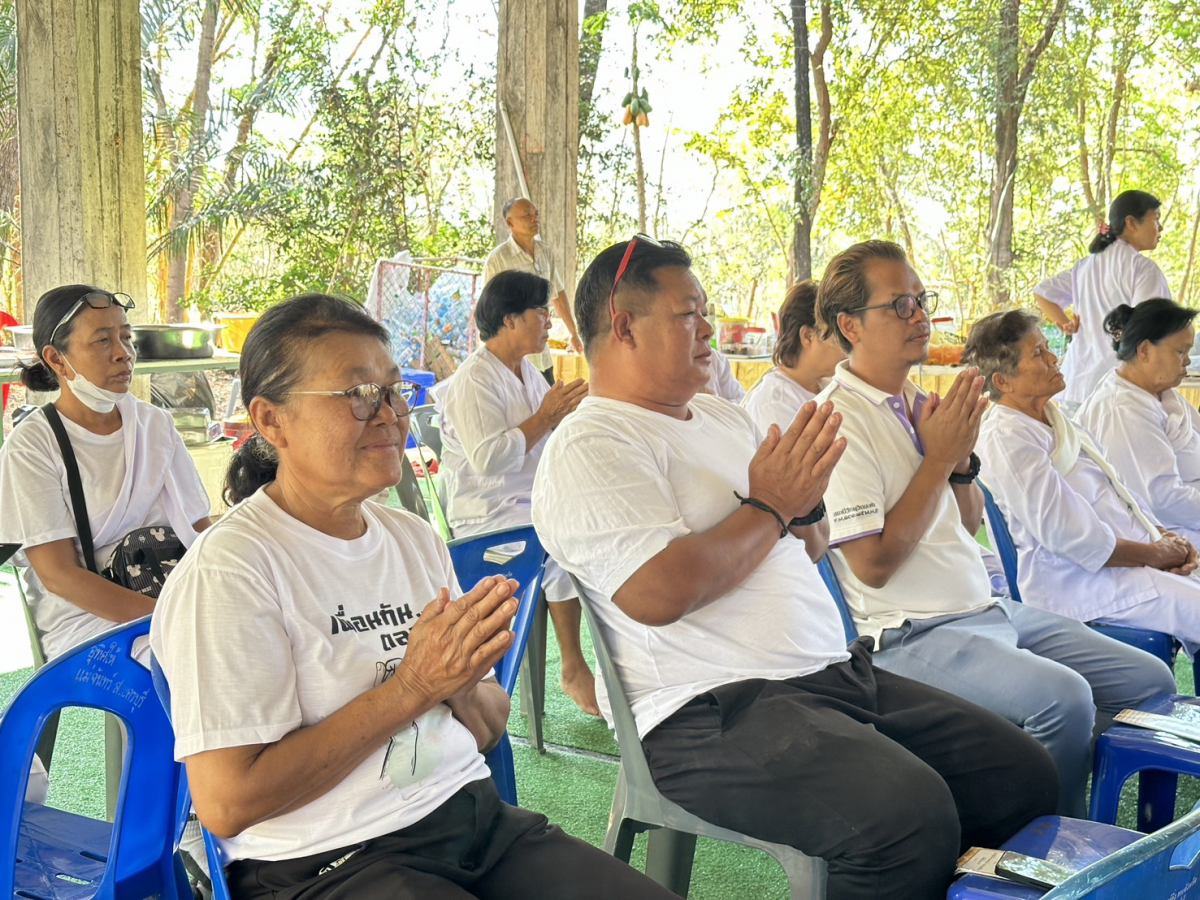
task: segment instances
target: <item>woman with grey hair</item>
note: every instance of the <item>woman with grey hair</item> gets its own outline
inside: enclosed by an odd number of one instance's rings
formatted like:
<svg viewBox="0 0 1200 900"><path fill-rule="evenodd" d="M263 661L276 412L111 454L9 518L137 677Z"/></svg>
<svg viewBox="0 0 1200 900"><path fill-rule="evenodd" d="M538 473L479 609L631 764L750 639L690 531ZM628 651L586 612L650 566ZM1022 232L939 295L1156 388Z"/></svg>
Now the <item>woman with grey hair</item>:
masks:
<svg viewBox="0 0 1200 900"><path fill-rule="evenodd" d="M1103 621L1169 632L1183 642L1190 656L1200 644L1200 580L1190 577L1197 567L1197 552L1186 539L1160 526L1142 500L1129 491L1093 437L1066 417L1051 399L1065 388L1063 377L1042 333L1038 316L1024 310L993 313L976 323L967 341L963 364L978 366L993 404L984 419L975 449L981 461L981 474L1005 516L1018 550L1018 585L1025 602L1084 622Z"/></svg>
<svg viewBox="0 0 1200 900"><path fill-rule="evenodd" d="M1165 298L1155 298L1133 307L1123 304L1109 313L1104 323L1120 363L1106 375L1076 415L1076 420L1100 440L1108 457L1126 484L1148 502L1150 511L1169 528L1183 535L1194 545L1200 544L1200 415L1176 389L1186 375L1195 333L1192 322L1197 313Z"/></svg>

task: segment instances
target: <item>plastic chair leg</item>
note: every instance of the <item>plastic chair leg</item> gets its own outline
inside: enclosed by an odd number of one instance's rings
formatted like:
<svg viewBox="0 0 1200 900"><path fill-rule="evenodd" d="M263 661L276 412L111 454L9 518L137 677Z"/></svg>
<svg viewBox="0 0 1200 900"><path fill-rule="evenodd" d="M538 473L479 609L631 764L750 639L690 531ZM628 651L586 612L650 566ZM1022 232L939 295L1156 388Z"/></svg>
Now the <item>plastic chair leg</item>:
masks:
<svg viewBox="0 0 1200 900"><path fill-rule="evenodd" d="M1145 769L1139 772L1138 801L1138 830L1144 833L1150 833L1158 830L1173 822L1177 789L1177 774L1169 771Z"/></svg>
<svg viewBox="0 0 1200 900"><path fill-rule="evenodd" d="M655 828L648 833L646 876L681 897L687 897L696 843L696 835L676 831L666 828Z"/></svg>
<svg viewBox="0 0 1200 900"><path fill-rule="evenodd" d="M615 829L611 827L605 839L605 850L621 861L628 863L631 857L634 842L637 832L634 821L627 819L622 819Z"/></svg>
<svg viewBox="0 0 1200 900"><path fill-rule="evenodd" d="M60 713L55 711L47 720L35 750L36 754L41 760L44 767L48 773L50 770L60 717Z"/></svg>
<svg viewBox="0 0 1200 900"><path fill-rule="evenodd" d="M528 719L530 744L540 753L545 752L542 728L542 719L544 711L547 629L548 617L546 600L540 595L521 666L521 714Z"/></svg>
<svg viewBox="0 0 1200 900"><path fill-rule="evenodd" d="M125 739L124 730L119 719L114 716L106 714L104 718L105 736L105 773L106 795L106 813L108 821L114 821L119 794L125 751Z"/></svg>
<svg viewBox="0 0 1200 900"><path fill-rule="evenodd" d="M505 802L513 806L517 806L517 796L515 780L515 770L510 740L506 731L501 737L499 742L484 756L500 797Z"/></svg>

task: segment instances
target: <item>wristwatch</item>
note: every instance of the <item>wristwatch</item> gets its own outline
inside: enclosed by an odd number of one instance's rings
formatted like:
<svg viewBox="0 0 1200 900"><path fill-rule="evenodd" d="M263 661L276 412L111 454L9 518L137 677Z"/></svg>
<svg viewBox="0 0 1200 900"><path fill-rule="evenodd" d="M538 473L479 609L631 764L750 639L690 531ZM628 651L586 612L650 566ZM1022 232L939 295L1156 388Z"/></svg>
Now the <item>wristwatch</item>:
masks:
<svg viewBox="0 0 1200 900"><path fill-rule="evenodd" d="M981 465L980 460L976 453L972 451L970 454L970 467L968 473L962 474L952 472L949 476L949 481L951 484L968 485L975 481L980 471Z"/></svg>

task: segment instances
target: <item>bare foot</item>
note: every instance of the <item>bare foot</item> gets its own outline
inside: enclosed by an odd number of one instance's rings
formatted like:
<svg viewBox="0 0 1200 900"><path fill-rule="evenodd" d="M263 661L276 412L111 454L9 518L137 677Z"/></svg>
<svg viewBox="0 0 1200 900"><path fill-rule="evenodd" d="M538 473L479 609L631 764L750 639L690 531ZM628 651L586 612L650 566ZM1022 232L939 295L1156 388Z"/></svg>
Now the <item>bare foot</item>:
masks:
<svg viewBox="0 0 1200 900"><path fill-rule="evenodd" d="M560 675L559 684L564 693L584 712L593 716L600 716L600 710L596 699L595 684L595 677L589 669L583 668L581 672L568 680L565 675Z"/></svg>

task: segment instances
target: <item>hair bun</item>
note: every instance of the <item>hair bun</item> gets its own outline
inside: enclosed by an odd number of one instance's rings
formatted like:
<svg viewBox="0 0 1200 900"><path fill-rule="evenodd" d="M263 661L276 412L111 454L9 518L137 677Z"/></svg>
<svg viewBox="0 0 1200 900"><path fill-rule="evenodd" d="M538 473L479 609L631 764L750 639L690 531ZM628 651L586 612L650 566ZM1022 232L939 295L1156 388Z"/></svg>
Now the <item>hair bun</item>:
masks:
<svg viewBox="0 0 1200 900"><path fill-rule="evenodd" d="M1130 305L1122 303L1112 310L1105 318L1103 322L1103 330L1118 342L1123 331L1134 311Z"/></svg>

